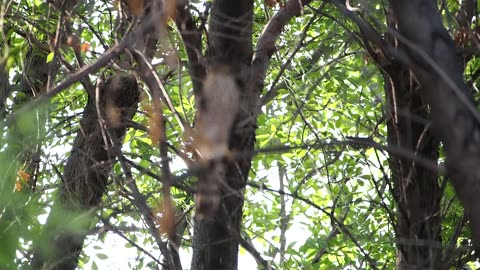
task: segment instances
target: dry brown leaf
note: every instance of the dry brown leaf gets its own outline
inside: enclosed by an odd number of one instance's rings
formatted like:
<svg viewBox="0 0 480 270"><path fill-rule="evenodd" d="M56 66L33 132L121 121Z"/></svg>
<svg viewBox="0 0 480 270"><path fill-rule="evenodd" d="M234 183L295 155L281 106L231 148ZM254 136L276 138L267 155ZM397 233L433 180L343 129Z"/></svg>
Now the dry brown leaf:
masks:
<svg viewBox="0 0 480 270"><path fill-rule="evenodd" d="M20 169L17 172L17 174L22 181L24 182L28 182L31 176L31 175L25 172L24 170Z"/></svg>
<svg viewBox="0 0 480 270"><path fill-rule="evenodd" d="M20 181L16 181L15 186L15 191L20 192L22 190L23 186L21 182Z"/></svg>
<svg viewBox="0 0 480 270"><path fill-rule="evenodd" d="M169 239L173 239L175 236L175 215L174 206L173 202L171 198L167 197L168 198L164 198L163 203L162 211L162 216L160 219L160 232L168 235Z"/></svg>
<svg viewBox="0 0 480 270"><path fill-rule="evenodd" d="M88 43L82 43L80 46L80 51L82 52L86 52L90 50L90 44Z"/></svg>
<svg viewBox="0 0 480 270"><path fill-rule="evenodd" d="M149 125L149 135L151 139L153 144L158 146L160 142L161 142L163 138L162 136L163 132L161 124L162 119L163 115L163 105L159 100L153 107L146 108L149 112L150 110Z"/></svg>

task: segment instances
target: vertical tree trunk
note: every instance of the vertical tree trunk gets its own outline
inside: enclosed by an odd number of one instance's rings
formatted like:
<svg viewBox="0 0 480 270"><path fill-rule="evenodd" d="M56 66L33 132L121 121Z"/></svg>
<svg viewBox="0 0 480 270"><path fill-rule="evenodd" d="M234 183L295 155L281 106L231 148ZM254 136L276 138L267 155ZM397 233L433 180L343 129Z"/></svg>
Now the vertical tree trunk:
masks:
<svg viewBox="0 0 480 270"><path fill-rule="evenodd" d="M465 216L470 220L470 224L476 245L480 244L480 214L477 210L480 204L480 152L480 119L468 93L463 78L463 69L456 53L455 45L442 24L442 20L435 1L431 0L413 0L409 1L395 0L389 0L398 21L398 25L401 36L398 36L399 41L404 43L413 70L421 86L421 95L430 107L435 136L443 142L447 158L447 172L459 198L465 209Z"/></svg>
<svg viewBox="0 0 480 270"><path fill-rule="evenodd" d="M125 135L126 129L123 119L131 119L135 112L139 98L138 86L136 80L133 76L114 76L100 86L100 109L103 117L99 118L95 101L90 97L84 111L83 117L80 122L80 128L75 139L71 154L66 163L59 191L58 197L53 206L42 234L35 245L35 251L32 264L34 269L45 269L72 270L76 269L79 255L81 251L86 234L91 225L94 213L101 202L102 197L106 190L106 186L109 173L115 161L114 156L109 150L111 146L109 140L120 140ZM111 133L115 138L110 138L103 132L105 128L110 129ZM106 123L102 127L100 123Z"/></svg>
<svg viewBox="0 0 480 270"><path fill-rule="evenodd" d="M397 223L396 233L397 255L397 269L437 269L441 254L440 223L439 215L440 207L440 201L442 193L435 173L411 160L390 155L389 160L394 197L397 205ZM399 63L394 63L385 70L389 73L385 77L385 90L388 102L387 122L388 140L388 145L413 152L418 156L434 161L438 160L438 150L439 144L437 140L433 138L428 124L429 116L428 109L419 94L418 86L411 77L408 67Z"/></svg>
<svg viewBox="0 0 480 270"><path fill-rule="evenodd" d="M252 56L252 46L253 0L217 0L213 2L209 24L207 60L208 64L207 70L218 68L226 68L232 73L239 88L241 110L236 119L230 141L230 149L232 153L239 153L238 158L231 162L226 162L225 178L220 185L221 197L219 209L211 220L203 220L197 219L194 224L193 253L191 270L216 270L225 269L232 270L237 269L238 259L238 237L241 227L243 200L243 193L251 164L251 154L253 150L254 138L254 129L242 128L237 125L253 114L253 106L249 105L248 92L249 73ZM209 177L207 172L205 177Z"/></svg>

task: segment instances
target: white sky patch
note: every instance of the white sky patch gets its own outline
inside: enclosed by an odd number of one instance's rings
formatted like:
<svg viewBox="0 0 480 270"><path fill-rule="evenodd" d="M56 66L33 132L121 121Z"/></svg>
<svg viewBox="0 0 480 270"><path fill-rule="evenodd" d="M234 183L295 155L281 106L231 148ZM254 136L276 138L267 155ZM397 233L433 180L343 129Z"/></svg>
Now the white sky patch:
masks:
<svg viewBox="0 0 480 270"><path fill-rule="evenodd" d="M97 265L98 269L123 270L138 269L138 260L137 249L134 247L127 247L127 241L116 234L110 231L105 238L105 243L96 243L96 236L89 237L86 241L87 246L85 246L83 252L91 257L88 263L84 265L83 269L92 269L94 263ZM241 270L245 269L246 270L256 269L257 265L253 257L247 252L240 247L238 269ZM180 249L180 256L183 269L190 269L191 259L192 256L191 249ZM141 256L146 257L144 265L141 269L151 269L144 266L151 261L146 255L142 254ZM158 258L159 252L151 249L147 250ZM137 243L143 243L142 239L138 239ZM104 254L107 256L105 257L101 255L99 256L96 254Z"/></svg>

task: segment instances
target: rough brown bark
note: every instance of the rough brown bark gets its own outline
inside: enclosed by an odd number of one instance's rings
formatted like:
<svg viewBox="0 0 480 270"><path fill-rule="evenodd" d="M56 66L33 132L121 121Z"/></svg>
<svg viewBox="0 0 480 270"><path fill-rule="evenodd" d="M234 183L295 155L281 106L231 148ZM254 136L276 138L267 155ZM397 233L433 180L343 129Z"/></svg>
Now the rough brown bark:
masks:
<svg viewBox="0 0 480 270"><path fill-rule="evenodd" d="M80 128L75 139L71 154L66 163L60 187L58 196L48 218L43 232L35 246L35 251L32 264L34 269L55 269L62 270L75 269L87 231L91 225L93 214L100 205L102 197L106 190L108 175L115 161L109 150L111 146L108 136L102 130L106 128L111 129L109 133L116 137L112 140L119 140L125 135L126 129L123 120L133 118L139 98L138 86L136 80L133 76L113 76L99 87L100 93L99 108L103 116L99 119L95 100L90 98L84 110L83 117L80 122Z"/></svg>
<svg viewBox="0 0 480 270"><path fill-rule="evenodd" d="M232 152L252 152L255 135L253 129L238 128L237 124L243 120L247 119L251 112L246 104L248 101L242 93L245 93L248 80L248 73L252 57L252 43L253 1L237 0L233 1L218 0L213 2L209 24L208 47L207 57L208 69L219 67L226 68L234 76L241 95L240 106L243 110L239 113L235 122L229 145ZM222 170L215 166L227 166L223 173L224 179L220 185L221 198L219 210L214 214L213 219L196 219L194 225L193 252L191 270L202 269L237 269L238 259L238 237L242 218L243 192L250 168L251 156L246 154L235 160L236 164L217 164L208 172L206 172L199 177L211 177L215 173Z"/></svg>
<svg viewBox="0 0 480 270"><path fill-rule="evenodd" d="M431 0L419 0L411 1L389 0L398 22L398 26L401 36L396 37L405 45L411 66L422 88L421 95L430 107L434 132L435 136L443 142L447 158L447 173L465 210L465 216L470 220L470 224L476 245L480 244L480 214L478 210L480 203L480 166L480 129L478 113L474 107L463 80L463 69L456 53L455 45L442 24L441 17L435 2Z"/></svg>
<svg viewBox="0 0 480 270"><path fill-rule="evenodd" d="M439 269L442 248L440 234L441 230L439 217L442 192L438 182L436 173L420 165L409 159L402 158L391 155L389 161L394 196L397 206L396 242L397 246L397 269ZM387 124L388 140L389 146L400 148L410 151L416 155L434 161L438 160L438 151L439 143L432 135L428 124L429 118L428 109L419 94L420 89L412 78L408 67L397 62L386 69L389 74L385 76L385 89L389 107Z"/></svg>
<svg viewBox="0 0 480 270"><path fill-rule="evenodd" d="M218 67L226 68L234 76L240 92L240 108L244 108L238 115L230 139L230 148L232 152L249 152L253 151L254 135L254 129L242 129L237 126L239 122L248 118L251 113L246 104L248 100L242 95L247 92L246 85L249 80L248 73L252 57L252 44L251 40L253 16L253 0L218 0L213 2L209 24L207 61L208 65L207 69L214 69ZM243 199L243 192L250 167L251 157L247 155L238 155L242 157L236 160L236 165L229 162L221 164L216 163L211 170L204 173L199 177L210 177L219 170L218 166L226 166L223 176L224 180L219 187L221 192L219 209L214 215L212 219L196 219L194 226L193 251L191 270L198 270L237 269L238 259L238 237L241 226Z"/></svg>

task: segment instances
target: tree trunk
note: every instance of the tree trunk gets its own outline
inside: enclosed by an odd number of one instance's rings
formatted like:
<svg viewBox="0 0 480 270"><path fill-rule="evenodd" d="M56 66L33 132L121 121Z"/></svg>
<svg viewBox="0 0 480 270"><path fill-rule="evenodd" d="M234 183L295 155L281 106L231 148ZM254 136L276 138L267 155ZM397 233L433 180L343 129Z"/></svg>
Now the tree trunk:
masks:
<svg viewBox="0 0 480 270"><path fill-rule="evenodd" d="M109 149L111 147L110 140L120 140L125 135L126 129L124 119L131 119L135 112L139 98L138 86L136 80L133 76L114 76L100 86L100 108L102 117L99 119L95 100L90 98L84 110L83 117L80 122L80 128L75 139L71 154L65 166L58 196L48 218L43 232L35 246L35 251L32 264L34 269L45 269L72 270L76 269L78 260L86 234L91 225L96 208L100 205L102 197L106 190L108 176L115 161L114 156ZM115 138L108 138L104 132L106 127Z"/></svg>
<svg viewBox="0 0 480 270"><path fill-rule="evenodd" d="M212 270L237 269L238 259L238 239L241 227L243 200L243 193L250 168L255 134L253 128L241 128L238 124L247 119L253 112L253 107L248 104L248 90L249 74L252 56L252 46L253 0L218 0L213 2L209 24L209 28L207 59L209 71L218 68L227 69L233 75L240 93L240 110L234 123L229 141L229 149L237 158L232 162L223 162L225 167L223 180L219 187L221 192L219 210L214 213L212 219L196 219L194 225L193 252L191 270ZM212 168L201 177L212 177L216 170ZM204 181L200 177L199 182Z"/></svg>
<svg viewBox="0 0 480 270"><path fill-rule="evenodd" d="M438 182L436 173L418 164L411 160L390 155L389 162L391 173L391 180L393 184L393 193L397 206L396 242L397 246L397 269L437 269L441 254L440 221L439 217L442 192ZM419 94L418 84L412 79L408 67L400 63L395 63L385 69L389 73L385 77L385 89L389 107L387 125L389 146L399 148L414 153L418 156L434 161L438 161L438 141L432 137L431 130L428 125L429 115L428 109Z"/></svg>
<svg viewBox="0 0 480 270"><path fill-rule="evenodd" d="M442 24L441 16L436 6L436 2L431 0L414 0L410 1L390 0L392 8L397 18L400 35L396 37L405 45L410 64L421 86L421 95L430 107L434 133L436 137L443 142L447 158L447 173L465 210L465 215L469 220L476 246L480 243L480 214L477 210L480 203L480 166L480 127L479 122L480 118L467 91L463 78L463 69L456 52L455 45Z"/></svg>

